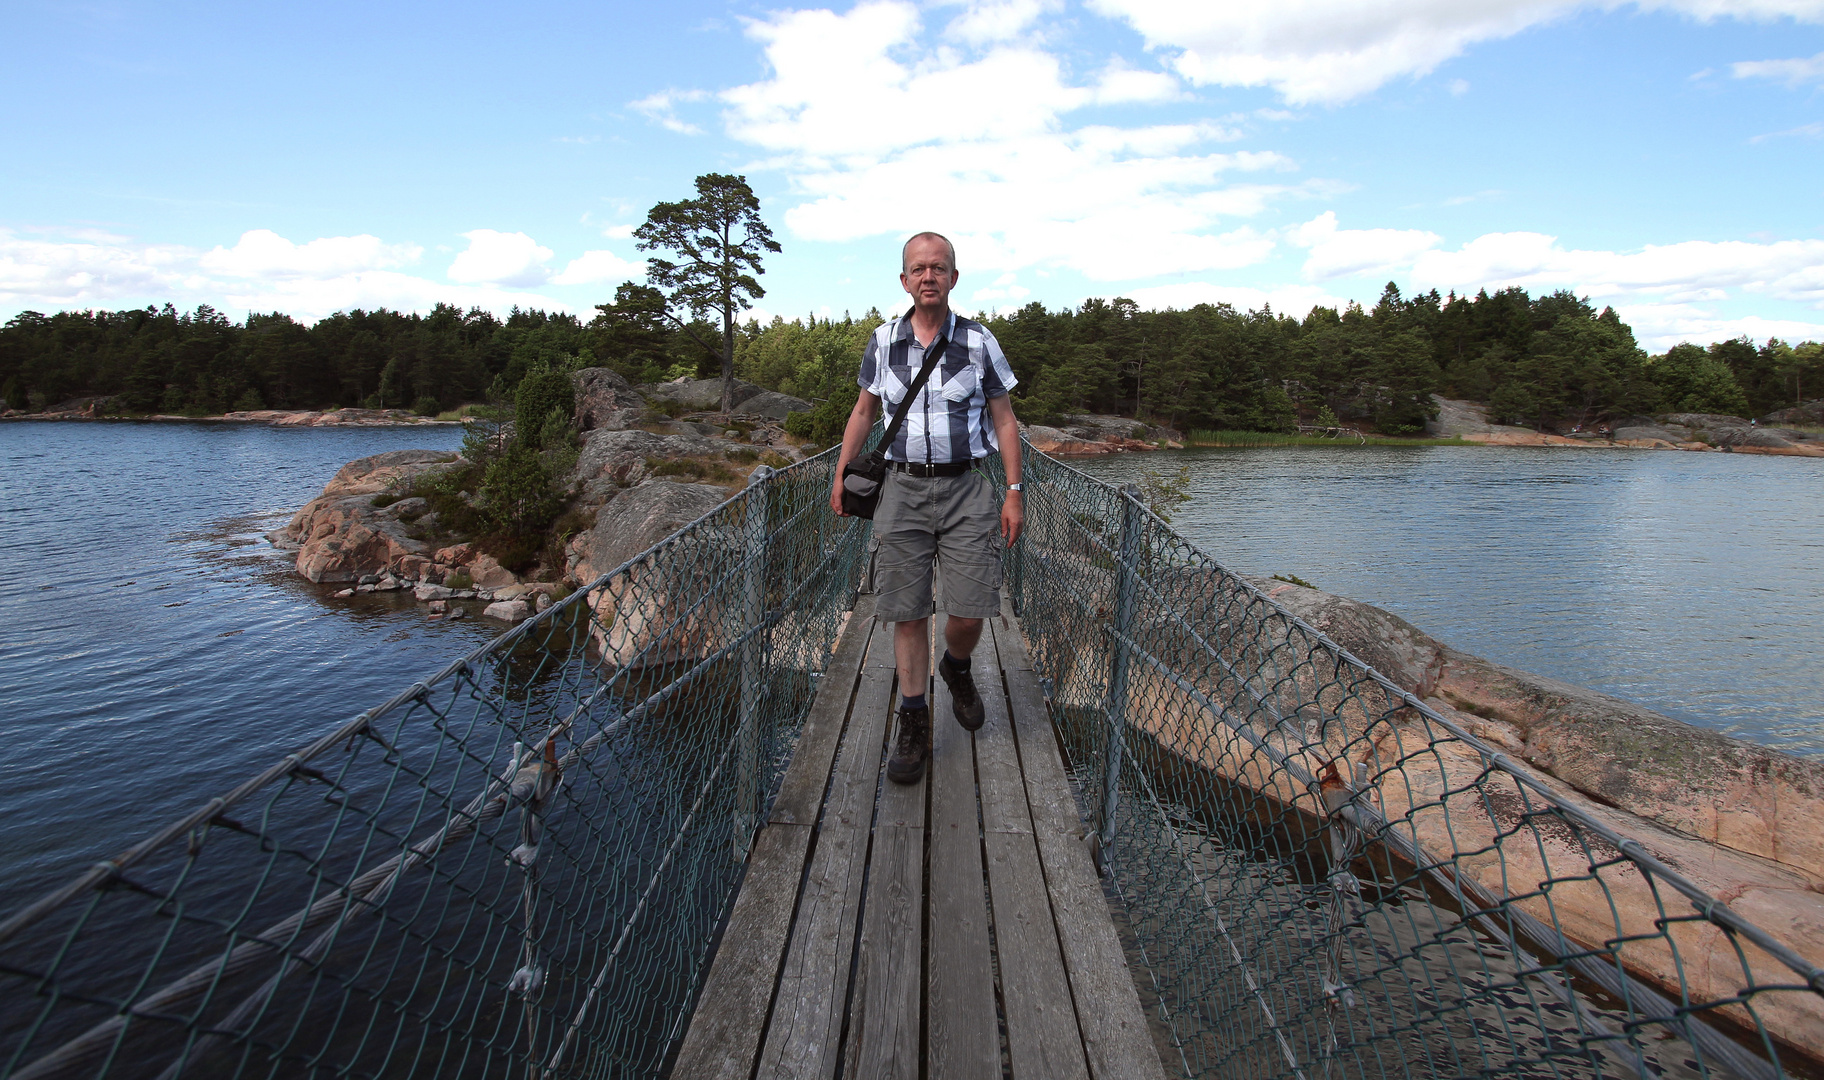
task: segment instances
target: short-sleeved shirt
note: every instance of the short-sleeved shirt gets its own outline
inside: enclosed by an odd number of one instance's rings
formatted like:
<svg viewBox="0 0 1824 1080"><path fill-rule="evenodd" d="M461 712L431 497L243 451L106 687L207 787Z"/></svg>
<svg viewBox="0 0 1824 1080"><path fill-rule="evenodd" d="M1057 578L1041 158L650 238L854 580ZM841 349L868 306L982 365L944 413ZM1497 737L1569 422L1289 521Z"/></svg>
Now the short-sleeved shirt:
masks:
<svg viewBox="0 0 1824 1080"><path fill-rule="evenodd" d="M943 357L913 404L887 456L896 461L950 464L967 462L998 451L998 441L987 412L988 400L1006 395L1018 382L994 335L982 324L951 313L942 335L945 344ZM882 325L868 338L857 383L882 401L883 420L889 423L894 410L907 394L925 360L926 349L917 342L909 312Z"/></svg>

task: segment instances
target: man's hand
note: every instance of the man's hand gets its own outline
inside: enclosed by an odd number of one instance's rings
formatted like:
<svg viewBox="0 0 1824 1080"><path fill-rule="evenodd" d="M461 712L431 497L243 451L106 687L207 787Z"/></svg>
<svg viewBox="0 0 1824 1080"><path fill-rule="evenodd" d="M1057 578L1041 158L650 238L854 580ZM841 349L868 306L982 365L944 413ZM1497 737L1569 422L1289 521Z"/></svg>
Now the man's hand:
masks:
<svg viewBox="0 0 1824 1080"><path fill-rule="evenodd" d="M1005 547L1011 548L1018 539L1023 529L1024 516L1023 509L1023 492L1006 491L1001 513L1001 532Z"/></svg>
<svg viewBox="0 0 1824 1080"><path fill-rule="evenodd" d="M839 470L832 488L830 499L832 510L839 516L845 517L849 516L842 506L843 478Z"/></svg>

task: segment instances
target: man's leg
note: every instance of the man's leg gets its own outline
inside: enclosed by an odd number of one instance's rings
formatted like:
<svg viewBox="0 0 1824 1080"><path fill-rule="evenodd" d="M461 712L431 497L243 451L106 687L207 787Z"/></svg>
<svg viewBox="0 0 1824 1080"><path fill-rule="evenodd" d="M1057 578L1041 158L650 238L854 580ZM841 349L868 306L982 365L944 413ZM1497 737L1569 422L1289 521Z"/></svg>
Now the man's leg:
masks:
<svg viewBox="0 0 1824 1080"><path fill-rule="evenodd" d="M902 697L909 696L924 697L930 674L930 656L929 617L895 623L895 654ZM978 619L977 636L980 629Z"/></svg>
<svg viewBox="0 0 1824 1080"><path fill-rule="evenodd" d="M951 615L947 620L945 635L946 648L949 655L956 660L965 661L969 660L982 634L983 620L979 618L973 618Z"/></svg>

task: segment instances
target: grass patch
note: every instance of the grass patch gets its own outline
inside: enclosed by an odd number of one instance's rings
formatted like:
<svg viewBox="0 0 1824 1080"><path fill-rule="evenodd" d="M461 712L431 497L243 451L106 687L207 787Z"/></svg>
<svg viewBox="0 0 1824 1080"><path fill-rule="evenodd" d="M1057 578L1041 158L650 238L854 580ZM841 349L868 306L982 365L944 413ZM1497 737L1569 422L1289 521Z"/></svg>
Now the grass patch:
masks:
<svg viewBox="0 0 1824 1080"><path fill-rule="evenodd" d="M732 461L743 464L752 464L758 462L760 457L759 451L749 448L737 448L727 451L727 457Z"/></svg>
<svg viewBox="0 0 1824 1080"><path fill-rule="evenodd" d="M646 463L649 474L658 477L673 477L722 484L738 482L739 477L724 464L717 462L707 462L689 458L667 459L647 456Z"/></svg>
<svg viewBox="0 0 1824 1080"><path fill-rule="evenodd" d="M383 508L399 501L406 496L404 492L394 491L387 491L376 495L370 500L370 505L376 508Z"/></svg>
<svg viewBox="0 0 1824 1080"><path fill-rule="evenodd" d="M1314 590L1318 590L1315 585L1294 574L1283 575L1277 574L1273 574L1271 579Z"/></svg>
<svg viewBox="0 0 1824 1080"><path fill-rule="evenodd" d="M473 588L473 578L465 571L459 570L447 575L444 581L444 586L456 590L463 590Z"/></svg>
<svg viewBox="0 0 1824 1080"><path fill-rule="evenodd" d="M436 413L435 419L439 421L461 421L479 417L483 415L479 410L486 410L488 406L477 404L465 404L455 409Z"/></svg>

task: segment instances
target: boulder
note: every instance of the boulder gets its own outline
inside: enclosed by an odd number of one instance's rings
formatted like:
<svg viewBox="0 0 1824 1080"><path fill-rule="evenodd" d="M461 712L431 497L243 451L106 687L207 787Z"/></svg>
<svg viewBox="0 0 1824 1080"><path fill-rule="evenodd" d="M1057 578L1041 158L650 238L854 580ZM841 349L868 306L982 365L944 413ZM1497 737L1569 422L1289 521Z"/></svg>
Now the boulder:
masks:
<svg viewBox="0 0 1824 1080"><path fill-rule="evenodd" d="M530 607L524 600L503 600L489 604L482 613L486 617L516 623L529 617L531 613Z"/></svg>
<svg viewBox="0 0 1824 1080"><path fill-rule="evenodd" d="M428 602L445 601L452 596L453 590L441 585L427 584L420 584L414 590L414 598L421 602Z"/></svg>
<svg viewBox="0 0 1824 1080"><path fill-rule="evenodd" d="M1669 413L1659 417L1659 422L1677 425L1696 430L1715 428L1749 427L1750 423L1747 418L1721 414L1687 413Z"/></svg>
<svg viewBox="0 0 1824 1080"><path fill-rule="evenodd" d="M771 419L782 419L791 413L811 410L814 406L810 402L775 391L764 391L745 400L738 406L737 411L744 415L764 417Z"/></svg>
<svg viewBox="0 0 1824 1080"><path fill-rule="evenodd" d="M569 572L571 577L585 585L728 499L726 490L710 485L653 480L622 493L599 512L593 527L569 541Z"/></svg>
<svg viewBox="0 0 1824 1080"><path fill-rule="evenodd" d="M650 456L673 458L724 455L729 449L747 449L743 444L694 434L658 434L638 429L620 430L597 430L590 433L569 479L570 484L586 486L592 480L606 478L623 487L639 483L645 476L645 459Z"/></svg>
<svg viewBox="0 0 1824 1080"><path fill-rule="evenodd" d="M1761 424L1794 425L1808 427L1824 426L1824 398L1802 404L1774 411L1761 418Z"/></svg>
<svg viewBox="0 0 1824 1080"><path fill-rule="evenodd" d="M622 428L637 419L646 404L646 398L620 375L609 368L595 367L579 370L573 377L576 390L575 424L579 431Z"/></svg>
<svg viewBox="0 0 1824 1080"><path fill-rule="evenodd" d="M475 587L483 589L497 589L516 584L518 577L506 569L493 557L485 553L475 552L460 568L468 573Z"/></svg>
<svg viewBox="0 0 1824 1080"><path fill-rule="evenodd" d="M439 451L399 450L363 458L344 465L316 498L298 511L282 531L274 546L297 545L297 572L315 582L350 582L397 567L406 556L423 555L427 546L407 535L407 526L390 507L377 508L372 505L373 496L406 484L422 474L441 469L461 460L457 454Z"/></svg>
<svg viewBox="0 0 1824 1080"><path fill-rule="evenodd" d="M1612 439L1619 443L1633 443L1643 441L1673 444L1683 440L1683 435L1657 424L1631 425L1613 428Z"/></svg>
<svg viewBox="0 0 1824 1080"><path fill-rule="evenodd" d="M1434 691L1445 660L1442 645L1411 624L1382 609L1314 589L1269 578L1249 578L1249 582L1311 626L1415 696L1424 698Z"/></svg>
<svg viewBox="0 0 1824 1080"><path fill-rule="evenodd" d="M644 384L636 388L649 399L656 398L674 402L692 411L715 411L722 407L722 379L691 379L685 378L661 384ZM731 391L733 411L741 412L745 402L765 392L762 387L734 378Z"/></svg>

